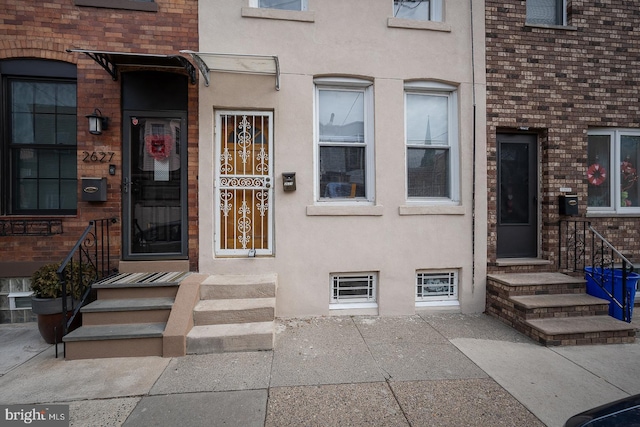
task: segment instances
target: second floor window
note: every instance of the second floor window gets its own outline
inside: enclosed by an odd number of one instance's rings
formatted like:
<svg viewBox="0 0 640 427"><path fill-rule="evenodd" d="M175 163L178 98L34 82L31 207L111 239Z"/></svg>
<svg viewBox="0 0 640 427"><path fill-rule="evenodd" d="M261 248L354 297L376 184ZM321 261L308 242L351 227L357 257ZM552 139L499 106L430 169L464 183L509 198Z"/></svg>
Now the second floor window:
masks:
<svg viewBox="0 0 640 427"><path fill-rule="evenodd" d="M256 0L255 3L251 5L255 7L272 9L289 10L302 11L307 10L307 0Z"/></svg>
<svg viewBox="0 0 640 427"><path fill-rule="evenodd" d="M393 0L393 16L397 18L425 21L442 21L442 0Z"/></svg>
<svg viewBox="0 0 640 427"><path fill-rule="evenodd" d="M566 18L565 9L565 0L526 0L526 22L530 24L557 25L565 25Z"/></svg>

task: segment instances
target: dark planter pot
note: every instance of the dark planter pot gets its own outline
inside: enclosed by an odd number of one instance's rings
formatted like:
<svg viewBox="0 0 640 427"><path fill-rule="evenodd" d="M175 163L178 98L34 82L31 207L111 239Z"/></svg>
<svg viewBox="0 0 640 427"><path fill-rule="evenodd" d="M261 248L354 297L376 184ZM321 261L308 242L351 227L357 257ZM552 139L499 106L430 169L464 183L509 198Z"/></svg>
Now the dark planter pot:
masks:
<svg viewBox="0 0 640 427"><path fill-rule="evenodd" d="M62 341L63 327L62 298L42 298L32 297L32 312L37 315L37 322L39 331L43 339L49 344L58 343ZM69 331L73 330L81 325L81 315L79 314L70 327ZM68 311L68 318L71 316L72 298L68 297L67 303Z"/></svg>

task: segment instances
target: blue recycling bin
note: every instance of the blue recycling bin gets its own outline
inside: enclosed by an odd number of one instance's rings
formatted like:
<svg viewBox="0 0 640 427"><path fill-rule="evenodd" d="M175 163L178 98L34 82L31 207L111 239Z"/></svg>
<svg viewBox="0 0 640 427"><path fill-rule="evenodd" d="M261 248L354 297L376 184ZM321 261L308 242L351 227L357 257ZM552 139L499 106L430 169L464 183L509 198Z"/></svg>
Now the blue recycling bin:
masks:
<svg viewBox="0 0 640 427"><path fill-rule="evenodd" d="M613 299L594 281L593 276L600 281L603 287L617 300L622 302L622 270L616 269L604 269L597 267L585 267L587 284L587 294L610 301L609 310L609 315L619 320L623 320L623 310L617 304L613 303ZM634 273L627 273L627 280L628 310L628 321L631 321L636 290L636 283L640 278L640 274Z"/></svg>

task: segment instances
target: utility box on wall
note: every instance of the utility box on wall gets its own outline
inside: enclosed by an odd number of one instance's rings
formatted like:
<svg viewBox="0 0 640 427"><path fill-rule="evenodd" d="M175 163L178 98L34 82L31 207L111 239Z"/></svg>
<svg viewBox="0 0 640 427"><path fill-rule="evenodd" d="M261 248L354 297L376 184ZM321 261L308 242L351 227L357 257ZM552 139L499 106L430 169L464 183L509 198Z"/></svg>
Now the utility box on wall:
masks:
<svg viewBox="0 0 640 427"><path fill-rule="evenodd" d="M82 185L82 201L97 202L103 202L107 201L107 178L89 178L81 177Z"/></svg>
<svg viewBox="0 0 640 427"><path fill-rule="evenodd" d="M559 214L566 216L578 216L578 195L559 195Z"/></svg>

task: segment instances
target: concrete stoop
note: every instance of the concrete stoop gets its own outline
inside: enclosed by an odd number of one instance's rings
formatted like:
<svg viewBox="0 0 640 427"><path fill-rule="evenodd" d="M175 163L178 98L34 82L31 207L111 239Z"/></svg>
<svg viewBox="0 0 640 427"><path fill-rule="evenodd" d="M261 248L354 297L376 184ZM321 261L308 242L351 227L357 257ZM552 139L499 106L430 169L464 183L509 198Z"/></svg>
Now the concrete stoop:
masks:
<svg viewBox="0 0 640 427"><path fill-rule="evenodd" d="M96 283L92 286L97 292L97 300L82 308L82 326L66 335L63 339L65 346L65 358L69 360L95 358L120 357L163 356L163 335L180 283L191 273L187 272L165 272L161 273L122 273Z"/></svg>
<svg viewBox="0 0 640 427"><path fill-rule="evenodd" d="M275 323L275 299L277 284L277 274L265 274L263 275L216 275L208 277L200 286L200 300L196 305L193 312L194 326L187 336L187 354L200 354L245 351L273 350Z"/></svg>
<svg viewBox="0 0 640 427"><path fill-rule="evenodd" d="M636 333L635 326L608 316L609 301L586 294L585 280L559 273L510 273L487 275L487 314L497 318L540 343L547 346L620 343L634 343Z"/></svg>

